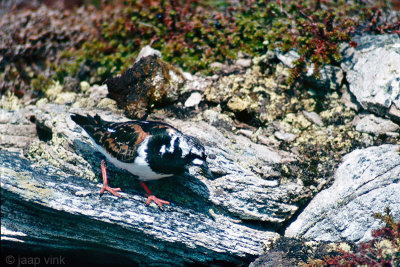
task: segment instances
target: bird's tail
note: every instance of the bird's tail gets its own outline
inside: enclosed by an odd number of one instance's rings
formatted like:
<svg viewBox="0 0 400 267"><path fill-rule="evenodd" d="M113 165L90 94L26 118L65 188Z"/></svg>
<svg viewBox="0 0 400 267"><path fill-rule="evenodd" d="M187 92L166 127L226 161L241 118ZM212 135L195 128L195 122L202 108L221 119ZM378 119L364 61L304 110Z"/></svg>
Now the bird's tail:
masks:
<svg viewBox="0 0 400 267"><path fill-rule="evenodd" d="M97 114L93 117L89 115L84 116L75 113L71 115L71 119L85 130L88 134L92 136L95 130L102 126L103 122L100 117Z"/></svg>

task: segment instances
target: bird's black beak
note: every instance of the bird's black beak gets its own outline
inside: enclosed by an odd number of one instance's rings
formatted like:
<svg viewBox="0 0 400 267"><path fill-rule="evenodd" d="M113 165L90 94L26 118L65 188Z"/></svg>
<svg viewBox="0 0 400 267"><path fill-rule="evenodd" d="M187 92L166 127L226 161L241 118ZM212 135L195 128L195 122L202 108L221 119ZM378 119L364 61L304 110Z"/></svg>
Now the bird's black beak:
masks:
<svg viewBox="0 0 400 267"><path fill-rule="evenodd" d="M206 160L195 159L192 163L193 163L193 165L200 167L201 171L201 174L205 176L207 178L213 179L213 176L209 168Z"/></svg>
<svg viewBox="0 0 400 267"><path fill-rule="evenodd" d="M202 174L207 178L213 179L214 178L209 168L206 160L204 160L202 165L200 165L201 171L202 169Z"/></svg>

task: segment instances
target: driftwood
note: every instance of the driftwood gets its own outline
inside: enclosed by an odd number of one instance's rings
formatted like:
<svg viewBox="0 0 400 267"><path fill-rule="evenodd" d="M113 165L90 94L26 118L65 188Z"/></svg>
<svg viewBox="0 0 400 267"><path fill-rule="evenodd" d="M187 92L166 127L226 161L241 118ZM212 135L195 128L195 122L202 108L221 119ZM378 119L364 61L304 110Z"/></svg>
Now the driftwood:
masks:
<svg viewBox="0 0 400 267"><path fill-rule="evenodd" d="M43 141L33 141L25 151L25 156L17 152L2 151L0 168L2 187L2 237L13 249L20 244L40 245L52 249L78 250L83 247L96 252L104 251L105 255L122 255L125 260L137 263L157 263L182 265L190 263L210 263L223 262L241 265L246 264L262 253L266 244L278 236L275 230L288 220L299 207L292 199L301 195L302 187L294 182L280 182L279 172L265 172L263 177L251 169L254 165L272 169L275 164L295 161L294 156L284 151L278 151L252 142L246 137L221 132L215 128L203 122L173 120L167 121L186 133L197 137L205 144L209 157L208 162L214 178L206 178L194 167L182 176L169 178L149 184L156 196L169 200L172 204L162 211L154 206L145 206L145 197L135 177L110 165L109 174L112 185L123 188L122 198L117 198L109 194L99 197L100 175L99 164L101 157L82 130L69 119L70 112L100 114L105 120L117 120L121 117L99 110L70 109L63 105L47 104L39 107L28 107L17 112L7 112L7 117L28 117L38 125L38 136Z"/></svg>

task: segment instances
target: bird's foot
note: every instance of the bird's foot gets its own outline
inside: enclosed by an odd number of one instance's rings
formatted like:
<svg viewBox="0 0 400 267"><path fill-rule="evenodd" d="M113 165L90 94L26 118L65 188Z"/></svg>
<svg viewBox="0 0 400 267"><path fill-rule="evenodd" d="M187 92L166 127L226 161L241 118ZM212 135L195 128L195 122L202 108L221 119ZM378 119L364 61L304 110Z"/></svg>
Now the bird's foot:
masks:
<svg viewBox="0 0 400 267"><path fill-rule="evenodd" d="M162 207L163 204L168 205L170 204L170 202L160 199L153 195L147 186L144 182L141 182L141 186L144 188L147 193L146 195L147 197L146 205L149 205L152 201L154 202L158 205L160 209L164 209Z"/></svg>
<svg viewBox="0 0 400 267"><path fill-rule="evenodd" d="M103 186L101 190L100 191L100 195L104 194L105 191L107 191L114 195L114 196L121 197L121 195L117 193L117 191L121 191L121 188L112 188L107 184L103 184Z"/></svg>
<svg viewBox="0 0 400 267"><path fill-rule="evenodd" d="M102 160L101 163L101 167L103 179L103 185L101 190L100 191L100 195L104 194L105 191L107 191L114 195L114 196L121 197L121 195L117 193L117 191L121 191L121 188L111 188L108 184L107 177L106 164L105 160Z"/></svg>
<svg viewBox="0 0 400 267"><path fill-rule="evenodd" d="M152 201L155 202L162 210L162 206L163 204L168 205L170 204L170 202L157 198L156 196L147 194L147 198L146 205L149 205Z"/></svg>

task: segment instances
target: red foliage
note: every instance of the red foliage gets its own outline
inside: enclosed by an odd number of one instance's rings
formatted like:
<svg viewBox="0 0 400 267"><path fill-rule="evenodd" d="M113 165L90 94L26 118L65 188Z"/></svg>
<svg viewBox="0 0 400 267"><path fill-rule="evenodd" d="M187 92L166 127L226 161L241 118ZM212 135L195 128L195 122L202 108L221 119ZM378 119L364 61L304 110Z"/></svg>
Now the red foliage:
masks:
<svg viewBox="0 0 400 267"><path fill-rule="evenodd" d="M351 47L356 48L358 45L358 43L354 41L350 41L349 44Z"/></svg>
<svg viewBox="0 0 400 267"><path fill-rule="evenodd" d="M386 225L379 229L372 231L373 239L367 243L360 243L356 251L357 252L346 252L342 250L339 250L339 255L325 258L322 262L313 262L308 265L311 266L358 266L362 265L367 266L387 266L389 267L400 266L400 221L396 224L390 214L390 210L387 208L384 215L378 214L374 214L374 217L382 220ZM391 243L392 247L390 252L383 250L379 244L382 240L387 240Z"/></svg>

